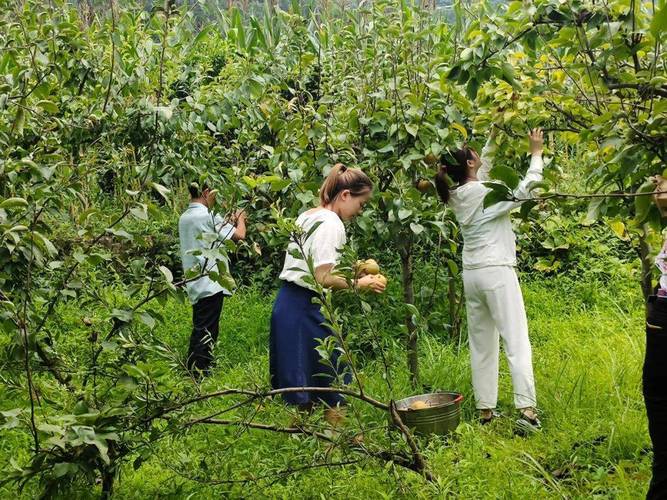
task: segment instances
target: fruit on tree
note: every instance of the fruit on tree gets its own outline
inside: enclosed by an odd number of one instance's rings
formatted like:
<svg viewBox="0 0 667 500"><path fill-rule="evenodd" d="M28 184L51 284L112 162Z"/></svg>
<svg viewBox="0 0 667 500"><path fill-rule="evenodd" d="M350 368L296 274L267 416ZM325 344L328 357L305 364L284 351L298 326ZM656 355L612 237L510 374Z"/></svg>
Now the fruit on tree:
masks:
<svg viewBox="0 0 667 500"><path fill-rule="evenodd" d="M431 182L425 179L421 179L416 183L416 187L420 192L425 193L431 188Z"/></svg>
<svg viewBox="0 0 667 500"><path fill-rule="evenodd" d="M429 165L432 166L436 165L438 161L438 157L434 154L432 153L428 153L424 158L424 162Z"/></svg>

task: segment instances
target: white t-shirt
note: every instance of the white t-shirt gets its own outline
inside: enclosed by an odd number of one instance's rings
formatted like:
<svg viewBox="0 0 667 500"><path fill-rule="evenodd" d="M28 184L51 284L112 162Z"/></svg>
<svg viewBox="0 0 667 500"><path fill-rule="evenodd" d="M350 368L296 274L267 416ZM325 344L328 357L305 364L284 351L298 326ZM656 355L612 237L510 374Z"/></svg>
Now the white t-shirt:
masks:
<svg viewBox="0 0 667 500"><path fill-rule="evenodd" d="M335 212L324 208L319 208L314 210L303 212L296 220L296 224L307 233L317 221L321 223L304 243L303 249L306 256L312 256L314 268L328 264L336 264L339 257L339 252L346 242L345 228L341 220ZM289 243L282 272L279 276L281 280L288 281L309 289L314 287L304 281L302 277L310 275L307 263L303 258L296 259L291 253L300 252L299 246L293 242Z"/></svg>
<svg viewBox="0 0 667 500"><path fill-rule="evenodd" d="M194 268L201 274L205 263L207 271L216 270L217 260L207 259L202 255L192 255L191 250L210 248L211 244L204 241L200 236L204 233L217 233L221 239L229 239L235 234L235 227L227 222L219 215L210 212L206 206L200 203L190 203L187 209L181 216L179 220L179 234L181 258L184 272ZM224 288L220 284L206 276L203 276L197 280L186 283L187 294L192 304L197 303L200 299L214 295L222 291L226 295L231 295L230 291Z"/></svg>

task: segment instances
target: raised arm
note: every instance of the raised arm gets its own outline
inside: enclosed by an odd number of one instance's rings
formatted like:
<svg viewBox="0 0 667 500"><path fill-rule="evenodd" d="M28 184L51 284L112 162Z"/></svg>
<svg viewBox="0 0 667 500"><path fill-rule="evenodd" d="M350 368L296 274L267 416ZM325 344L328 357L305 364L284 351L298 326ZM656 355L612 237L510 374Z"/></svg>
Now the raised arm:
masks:
<svg viewBox="0 0 667 500"><path fill-rule="evenodd" d="M236 222L234 234L231 236L234 241L244 240L246 236L246 224L247 216L244 210L240 210L236 213L235 218Z"/></svg>
<svg viewBox="0 0 667 500"><path fill-rule="evenodd" d="M516 208L520 207L522 203L534 197L533 191L530 188L532 183L541 181L543 177L543 161L542 157L543 145L543 133L541 129L535 128L529 134L529 148L531 155L531 162L528 171L513 193L514 197L523 201L500 202L493 205L484 210L484 216L492 218L504 215Z"/></svg>
<svg viewBox="0 0 667 500"><path fill-rule="evenodd" d="M487 141L481 152L480 160L482 164L477 173L477 179L484 182L490 180L490 172L492 168L492 162L495 155L496 147L495 139L496 135L496 129L493 128Z"/></svg>
<svg viewBox="0 0 667 500"><path fill-rule="evenodd" d="M240 210L236 212L233 218L234 225L217 214L214 217L214 221L215 231L224 239L230 239L238 241L246 238L246 215L244 211Z"/></svg>
<svg viewBox="0 0 667 500"><path fill-rule="evenodd" d="M528 170L524 178L515 189L514 194L515 198L523 199L532 198L533 194L529 186L534 182L538 182L542 180L543 176L543 161L542 157L543 147L543 131L540 129L533 129L529 135L530 150L531 156L531 162Z"/></svg>

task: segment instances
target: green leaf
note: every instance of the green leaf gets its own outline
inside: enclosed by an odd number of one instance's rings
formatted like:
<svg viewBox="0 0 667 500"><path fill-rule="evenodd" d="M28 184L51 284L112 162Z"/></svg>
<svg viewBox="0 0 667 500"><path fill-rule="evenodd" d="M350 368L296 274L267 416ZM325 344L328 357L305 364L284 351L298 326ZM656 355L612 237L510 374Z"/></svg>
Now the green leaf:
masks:
<svg viewBox="0 0 667 500"><path fill-rule="evenodd" d="M424 230L425 229L423 225L416 223L410 223L410 227L412 231L415 235L417 235L421 234Z"/></svg>
<svg viewBox="0 0 667 500"><path fill-rule="evenodd" d="M52 101L46 100L42 100L37 103L37 107L38 106L48 113L54 114L58 113L59 108L58 108L57 104Z"/></svg>
<svg viewBox="0 0 667 500"><path fill-rule="evenodd" d="M461 66L459 65L455 65L457 66L452 67L449 72L447 76L447 79L454 81L458 80L459 77L461 73Z"/></svg>
<svg viewBox="0 0 667 500"><path fill-rule="evenodd" d="M53 257L57 255L58 251L51 241L39 232L33 230L33 235L37 244L47 253L49 257Z"/></svg>
<svg viewBox="0 0 667 500"><path fill-rule="evenodd" d="M252 178L252 177L245 175L247 176L243 176L242 179L245 183L246 185L252 189L254 189L258 184L259 183Z"/></svg>
<svg viewBox="0 0 667 500"><path fill-rule="evenodd" d="M535 30L528 32L524 37L524 39L527 48L533 51L535 51L537 46L538 34Z"/></svg>
<svg viewBox="0 0 667 500"><path fill-rule="evenodd" d="M0 204L0 208L6 209L17 208L21 207L22 208L28 207L28 201L23 198L16 197L12 197L5 200Z"/></svg>
<svg viewBox="0 0 667 500"><path fill-rule="evenodd" d="M464 139L464 140L468 140L468 135L467 131L465 127L458 123L455 122L451 124L451 127L455 129L460 132Z"/></svg>
<svg viewBox="0 0 667 500"><path fill-rule="evenodd" d="M480 84L479 80L478 79L473 77L468 82L466 88L466 93L468 97L472 100L476 99Z"/></svg>
<svg viewBox="0 0 667 500"><path fill-rule="evenodd" d="M651 207L653 198L652 195L635 196L635 224L639 225L647 218ZM637 193L649 193L654 191L656 186L652 181L647 181L641 185L637 191Z"/></svg>
<svg viewBox="0 0 667 500"><path fill-rule="evenodd" d="M54 465L52 470L54 477L58 478L62 477L66 475L76 475L79 471L78 465L73 463L61 462Z"/></svg>
<svg viewBox="0 0 667 500"><path fill-rule="evenodd" d="M130 209L130 213L136 218L144 221L148 220L147 207L145 204L138 204L137 206Z"/></svg>
<svg viewBox="0 0 667 500"><path fill-rule="evenodd" d="M153 182L152 181L151 186L167 201L169 201L168 194L171 191L163 185Z"/></svg>
<svg viewBox="0 0 667 500"><path fill-rule="evenodd" d="M419 310L416 307L415 305L408 303L404 304L411 314L417 317L421 317L420 316Z"/></svg>
<svg viewBox="0 0 667 500"><path fill-rule="evenodd" d="M594 198L589 203L586 217L583 223L585 225L590 225L594 223L598 220L600 216L601 208L606 199L602 198Z"/></svg>
<svg viewBox="0 0 667 500"><path fill-rule="evenodd" d="M516 83L514 76L514 68L510 63L506 62L502 64L502 79L514 87Z"/></svg>
<svg viewBox="0 0 667 500"><path fill-rule="evenodd" d="M538 203L537 201L532 200L526 202L521 205L520 213L520 217L525 220L527 220L530 212Z"/></svg>
<svg viewBox="0 0 667 500"><path fill-rule="evenodd" d="M134 239L133 235L124 230L117 230L113 228L108 228L107 231L108 232L116 236L124 238L131 241Z"/></svg>
<svg viewBox="0 0 667 500"><path fill-rule="evenodd" d="M561 265L561 261L555 258L548 259L541 256L533 267L533 268L541 272L549 272L557 270Z"/></svg>
<svg viewBox="0 0 667 500"><path fill-rule="evenodd" d="M547 190L550 186L548 182L546 181L533 181L528 184L528 188L530 192L534 190L539 189Z"/></svg>
<svg viewBox="0 0 667 500"><path fill-rule="evenodd" d="M650 24L650 30L656 39L660 39L664 34L667 30L667 2L663 1L654 14Z"/></svg>
<svg viewBox="0 0 667 500"><path fill-rule="evenodd" d="M492 189L487 194L484 199L483 204L483 208L487 208L497 203L505 201L511 201L513 196L511 190L506 186L502 184L491 182L485 182L484 185Z"/></svg>
<svg viewBox="0 0 667 500"><path fill-rule="evenodd" d="M122 322L127 323L131 322L133 317L133 311L128 309L120 309L114 308L111 313L112 317L116 318Z"/></svg>
<svg viewBox="0 0 667 500"><path fill-rule="evenodd" d="M173 114L173 108L170 107L172 106L158 106L154 108L156 112L158 117L161 121L167 122L168 121L172 118Z"/></svg>
<svg viewBox="0 0 667 500"><path fill-rule="evenodd" d="M171 271L165 266L160 264L159 268L160 272L164 275L165 278L168 283L172 283L173 281L173 275Z"/></svg>
<svg viewBox="0 0 667 500"><path fill-rule="evenodd" d="M619 239L626 240L627 238L625 225L622 221L618 220L613 220L608 223L610 227L614 233Z"/></svg>
<svg viewBox="0 0 667 500"><path fill-rule="evenodd" d="M214 26L215 25L211 24L201 30L195 38L192 43L192 46L194 46L201 42L205 37L207 37L210 32L213 31Z"/></svg>
<svg viewBox="0 0 667 500"><path fill-rule="evenodd" d="M519 177L515 170L505 165L497 165L491 170L490 174L491 178L496 179L501 181L508 186L512 190L516 189L520 181Z"/></svg>
<svg viewBox="0 0 667 500"><path fill-rule="evenodd" d="M400 220L403 220L407 218L411 215L412 215L412 210L411 210L403 208L398 211L398 216Z"/></svg>
<svg viewBox="0 0 667 500"><path fill-rule="evenodd" d="M491 191L484 197L483 207L485 209L500 202L507 201L507 196L500 192L496 191Z"/></svg>
<svg viewBox="0 0 667 500"><path fill-rule="evenodd" d="M137 314L138 319L152 330L154 327L156 323L155 319L148 313L146 312L141 312Z"/></svg>
<svg viewBox="0 0 667 500"><path fill-rule="evenodd" d="M409 124L405 124L405 128L408 133L414 137L416 137L418 132L419 127L417 125Z"/></svg>
<svg viewBox="0 0 667 500"><path fill-rule="evenodd" d="M15 133L17 135L21 135L25 124L26 117L26 113L24 107L20 107L17 111L15 119L12 125L12 133Z"/></svg>

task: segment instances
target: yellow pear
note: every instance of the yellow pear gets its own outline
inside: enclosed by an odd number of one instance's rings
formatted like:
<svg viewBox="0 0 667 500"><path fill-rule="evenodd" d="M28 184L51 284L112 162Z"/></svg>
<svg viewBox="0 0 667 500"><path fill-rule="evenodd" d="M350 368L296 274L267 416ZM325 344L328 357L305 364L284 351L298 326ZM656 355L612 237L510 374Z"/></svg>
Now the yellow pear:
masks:
<svg viewBox="0 0 667 500"><path fill-rule="evenodd" d="M438 161L438 157L434 154L432 153L428 153L424 158L424 162L429 165L432 166L436 165Z"/></svg>
<svg viewBox="0 0 667 500"><path fill-rule="evenodd" d="M375 275L379 273L379 266L377 262L373 259L368 259L362 263L358 268L358 274L362 275L367 274Z"/></svg>
<svg viewBox="0 0 667 500"><path fill-rule="evenodd" d="M425 409L430 407L426 402L421 400L418 400L410 404L409 408L413 410Z"/></svg>
<svg viewBox="0 0 667 500"><path fill-rule="evenodd" d="M431 188L431 184L428 180L424 179L420 179L416 184L416 187L420 192L425 193Z"/></svg>
<svg viewBox="0 0 667 500"><path fill-rule="evenodd" d="M384 275L380 274L376 274L378 275L375 275L375 279L380 282L385 286L387 285L387 279Z"/></svg>

